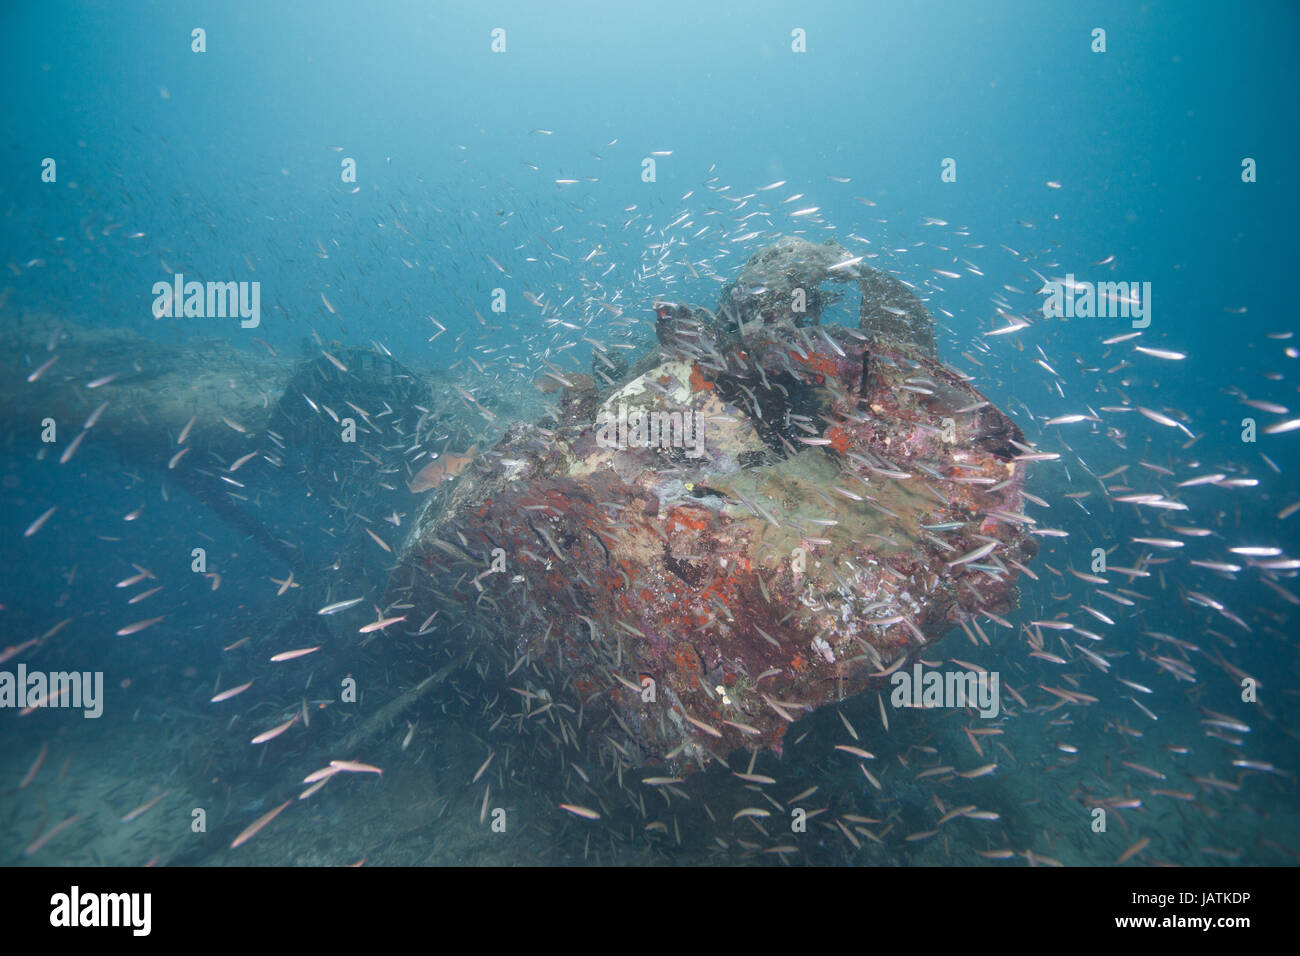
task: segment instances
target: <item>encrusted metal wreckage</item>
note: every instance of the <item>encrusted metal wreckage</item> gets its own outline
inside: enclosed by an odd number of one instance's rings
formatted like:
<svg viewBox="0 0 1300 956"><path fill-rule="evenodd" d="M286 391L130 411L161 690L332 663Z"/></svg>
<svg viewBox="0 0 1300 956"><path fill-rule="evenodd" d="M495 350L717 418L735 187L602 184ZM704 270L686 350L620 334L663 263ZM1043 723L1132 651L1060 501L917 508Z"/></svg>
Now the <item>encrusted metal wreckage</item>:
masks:
<svg viewBox="0 0 1300 956"><path fill-rule="evenodd" d="M444 608L478 616L450 640L491 642L517 664L511 685L524 696L525 711L564 707L563 734L597 734L632 764L664 762L676 772L742 747L780 750L785 730L804 712L878 685L957 625L1004 613L1015 603L1014 580L1037 549L1020 499L1029 449L1016 425L936 357L931 317L906 285L851 258L841 246L787 238L756 253L713 310L668 302L656 303L658 348L611 381L609 361L593 363L593 375L553 376L563 387L555 414L537 423L515 423L496 446L478 456L448 491L432 496L404 543L387 598L413 605L411 620ZM837 282L856 282L863 295L858 328L820 324Z"/></svg>

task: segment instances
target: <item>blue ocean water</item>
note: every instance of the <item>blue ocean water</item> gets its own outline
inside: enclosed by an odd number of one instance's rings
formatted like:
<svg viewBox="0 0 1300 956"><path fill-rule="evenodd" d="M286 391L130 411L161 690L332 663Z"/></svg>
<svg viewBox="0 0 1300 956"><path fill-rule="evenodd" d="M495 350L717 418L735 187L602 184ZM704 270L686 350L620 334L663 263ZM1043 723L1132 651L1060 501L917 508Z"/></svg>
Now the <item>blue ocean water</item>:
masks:
<svg viewBox="0 0 1300 956"><path fill-rule="evenodd" d="M1070 864L1111 864L1145 836L1137 862L1289 864L1296 860L1295 523L1297 452L1295 315L1290 289L1300 195L1283 164L1296 153L1297 10L1289 3L818 3L496 4L164 4L160 2L10 4L0 14L6 149L0 150L0 324L6 337L1 651L40 639L0 664L104 672L104 718L0 708L0 860L31 863L584 862L989 863L1002 847ZM249 678L233 660L276 632L275 650L317 644L319 634L281 610L305 593L378 605L393 558L346 523L368 491L305 494L250 467L230 504L268 532L265 541L146 461L127 419L156 422L157 448L180 451L167 393L133 410L113 402L115 382L86 385L184 352L215 377L356 349L391 357L497 410L492 425L469 406L434 429L439 448L461 449L510 418L535 419L531 382L547 369L591 370L597 341L648 342L657 298L711 304L754 252L783 234L836 242L915 287L938 323L939 354L1060 461L1037 463L1027 488L1052 504L1041 522L1070 536L1044 539L1011 627L987 649L951 635L945 654L1002 669L1017 687L1061 686L1018 626L1068 610L1077 627L1103 630L1114 674L1071 659L1074 689L1098 701L1064 707L1039 690L987 751L999 773L936 793L915 776L916 762L976 757L952 719L903 712L884 732L873 693L840 708L900 781L887 795L825 756L843 726L828 710L806 718L806 743L757 762L792 795L816 784L837 809L895 828L880 844L816 830L794 853L763 854L777 835L692 809L633 840L595 850L555 805L573 783L516 758L490 772L519 837L492 843L469 780L486 756L516 746L466 717L492 709L472 667L449 693L400 718L371 749L386 774L291 816L236 851L230 839L288 796L289 775L326 740L303 737L292 751L251 748L247 739L300 711L305 730L342 737L363 724L300 684L213 715L210 696ZM1039 288L1068 275L1081 282L1150 282L1150 320L1043 317ZM260 283L257 327L233 317L155 317L156 283L186 280ZM417 681L402 654L349 629L354 653L373 707ZM1146 576L1111 576L1143 597L1108 604L1068 569L1088 570L1095 547ZM1000 816L921 842L901 838L933 826L942 806L975 804ZM44 418L61 418L55 386L80 397L57 442L41 442ZM118 584L143 568L163 590L134 608ZM396 526L371 513L364 524L395 546L420 507L412 502ZM43 833L79 813L83 836L37 846ZM166 824L204 806L213 838ZM117 819L159 793L171 794L123 835ZM1178 512L1112 501L1144 492L1187 506ZM1100 802L1115 814L1108 834L1091 832L1088 811ZM698 795L726 803L726 780L704 775ZM68 358L29 382L71 329ZM303 836L321 823L348 837L328 846ZM217 582L192 568L194 547L206 548ZM82 430L81 418L106 399L104 424ZM1084 602L1120 623L1103 628L1077 609ZM989 337L1018 314L1033 321L1024 331ZM157 615L163 620L132 635L115 632ZM262 383L272 402L289 373ZM193 414L222 408L199 394ZM851 299L833 318L854 323Z"/></svg>

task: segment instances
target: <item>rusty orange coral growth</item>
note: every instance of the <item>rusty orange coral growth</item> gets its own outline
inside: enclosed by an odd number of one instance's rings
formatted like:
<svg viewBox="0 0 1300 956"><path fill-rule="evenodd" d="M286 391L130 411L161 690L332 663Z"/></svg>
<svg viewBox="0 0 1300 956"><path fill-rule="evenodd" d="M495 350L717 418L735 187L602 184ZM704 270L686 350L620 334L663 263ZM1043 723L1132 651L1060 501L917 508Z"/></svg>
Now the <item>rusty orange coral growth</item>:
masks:
<svg viewBox="0 0 1300 956"><path fill-rule="evenodd" d="M690 375L690 385L694 391L711 390L715 389L714 383L706 379L699 369L697 365L693 364Z"/></svg>
<svg viewBox="0 0 1300 956"><path fill-rule="evenodd" d="M710 522L707 516L694 517L686 510L679 508L670 511L668 521L668 529L673 532L685 528L697 531L702 531L709 527Z"/></svg>
<svg viewBox="0 0 1300 956"><path fill-rule="evenodd" d="M835 362L828 357L815 352L805 356L793 351L788 352L792 358L808 366L815 371L827 377L835 377L837 373Z"/></svg>

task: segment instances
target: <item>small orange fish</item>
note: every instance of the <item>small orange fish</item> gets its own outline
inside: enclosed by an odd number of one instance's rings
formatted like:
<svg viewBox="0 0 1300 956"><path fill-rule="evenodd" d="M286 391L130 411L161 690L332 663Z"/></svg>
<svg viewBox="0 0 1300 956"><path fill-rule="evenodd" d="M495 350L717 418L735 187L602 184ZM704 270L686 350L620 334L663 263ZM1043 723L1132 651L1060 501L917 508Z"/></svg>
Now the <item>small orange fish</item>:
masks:
<svg viewBox="0 0 1300 956"><path fill-rule="evenodd" d="M420 493L439 486L445 481L451 481L460 475L477 456L479 446L473 445L463 454L447 452L420 470L414 477L408 487L412 493Z"/></svg>
<svg viewBox="0 0 1300 956"><path fill-rule="evenodd" d="M31 856L47 843L60 833L81 819L82 813L77 813L44 833L27 847L24 852L24 856Z"/></svg>
<svg viewBox="0 0 1300 956"><path fill-rule="evenodd" d="M1116 863L1121 864L1139 853L1147 847L1151 841L1151 837L1143 837L1127 849L1117 858Z"/></svg>
<svg viewBox="0 0 1300 956"><path fill-rule="evenodd" d="M36 759L20 783L18 789L24 789L33 781L43 765L48 752L48 742L44 742Z"/></svg>
<svg viewBox="0 0 1300 956"><path fill-rule="evenodd" d="M342 772L364 773L367 772L382 775L383 770L375 766L350 760L331 760L330 767Z"/></svg>
<svg viewBox="0 0 1300 956"><path fill-rule="evenodd" d="M269 823L293 801L286 801L260 817L241 832L232 843L230 848L234 849L246 842Z"/></svg>
<svg viewBox="0 0 1300 956"><path fill-rule="evenodd" d="M251 740L251 744L255 745L263 743L273 739L284 733L298 721L300 715L296 713L289 720L273 728L258 735Z"/></svg>
<svg viewBox="0 0 1300 956"><path fill-rule="evenodd" d="M122 817L120 822L124 823L128 823L138 818L157 804L170 793L170 789L161 793L149 801L139 806Z"/></svg>

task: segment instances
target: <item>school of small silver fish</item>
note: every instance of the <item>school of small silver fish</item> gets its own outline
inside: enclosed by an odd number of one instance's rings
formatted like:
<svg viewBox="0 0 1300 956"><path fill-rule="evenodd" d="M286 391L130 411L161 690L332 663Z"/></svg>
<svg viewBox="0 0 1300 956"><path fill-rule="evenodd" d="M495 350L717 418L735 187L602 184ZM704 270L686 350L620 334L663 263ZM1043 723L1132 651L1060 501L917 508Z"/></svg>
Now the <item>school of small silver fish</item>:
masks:
<svg viewBox="0 0 1300 956"><path fill-rule="evenodd" d="M10 515L0 665L105 672L106 716L102 727L58 707L3 711L0 824L13 838L6 863L439 863L439 837L456 829L457 859L567 863L1288 864L1300 859L1297 798L1296 512L1295 332L1271 320L1241 328L1260 367L1234 381L1161 314L1139 331L1116 319L1043 317L1043 293L1066 274L1113 279L1120 259L1056 247L1048 225L1019 221L1020 242L983 242L969 228L906 211L884 218L872 190L843 175L816 182L731 183L718 163L683 192L626 201L619 219L593 219L612 188L603 168L642 160L617 138L590 146L580 166L556 163L562 130L532 129L516 182L477 174L466 155L465 177L487 197L469 212L390 156L372 202L317 236L273 203L264 210L285 244L237 255L256 274L278 257L307 260L313 286L276 298L260 330L229 334L283 376L249 401L272 418L235 418L198 386L165 418L149 419L150 341L131 351L80 347L88 332L73 319L5 313L6 503ZM457 577L424 582L440 605L427 615L388 579L422 525L435 521L475 467L514 468L497 442L523 427L541 444L582 381L610 388L655 344L656 302L712 301L756 249L791 235L852 250L834 270L881 269L904 283L935 315L938 360L1011 416L1026 438L1016 460L1030 470L1019 502L999 518L1037 539L1037 558L1019 563L993 538L974 546L954 520L922 526L952 573L1018 574L1019 607L970 619L921 652L925 666L1001 674L1001 712L893 705L885 662L871 688L812 713L804 701L767 699L786 727L781 751L743 746L688 767L640 758L636 731L610 711L597 723L583 702L644 690L640 675L611 672L605 685L573 688L528 649L503 646L482 579L493 570L464 539L439 541ZM13 287L54 258L84 263L111 243L149 252L167 279L186 261L191 219L218 225L201 200L172 198L173 236L137 231L125 197L85 206L77 233L35 242L31 261L9 265ZM461 306L433 317L371 278L376 261L416 285L434 281ZM682 732L702 742L752 736L748 723L687 714ZM420 393L405 406L359 389L374 362ZM577 577L537 507L535 563ZM269 326L312 343L300 369L267 340ZM920 487L928 478L871 461L874 482ZM1171 407L1167 384L1205 381L1197 408ZM595 641L597 624L577 614L552 640ZM829 309L809 340L845 355L825 326L852 317ZM826 450L825 422L804 421L802 444ZM44 408L57 409L58 442L39 440ZM846 481L835 503L856 507L867 486ZM830 516L803 530L817 545L832 540ZM938 387L919 373L905 387L922 398ZM754 498L752 513L776 523L777 504ZM194 516L219 499L229 525ZM350 421L358 437L336 456L338 430ZM130 500L107 528L101 502ZM1206 302L1216 319L1246 307ZM502 315L489 305L499 287L510 304ZM209 356L236 369L244 351ZM639 639L630 618L615 639Z"/></svg>

